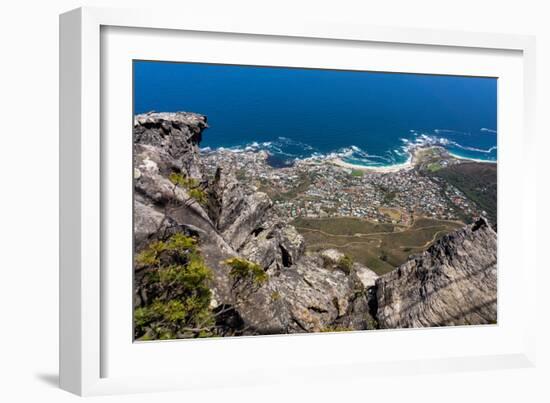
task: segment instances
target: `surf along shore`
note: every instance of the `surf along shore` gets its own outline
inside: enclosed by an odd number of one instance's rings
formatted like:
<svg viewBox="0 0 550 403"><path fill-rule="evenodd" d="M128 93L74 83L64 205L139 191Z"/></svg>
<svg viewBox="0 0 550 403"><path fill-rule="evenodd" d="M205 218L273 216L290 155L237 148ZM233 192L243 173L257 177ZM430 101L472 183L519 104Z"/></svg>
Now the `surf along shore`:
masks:
<svg viewBox="0 0 550 403"><path fill-rule="evenodd" d="M338 157L327 160L328 162L340 167L361 171L368 172L389 173L413 169L416 165L420 163L427 157L431 158L436 157L443 160L456 159L460 159L455 157L442 147L438 146L420 146L409 149L409 158L405 162L398 164L383 166L367 166L349 163Z"/></svg>

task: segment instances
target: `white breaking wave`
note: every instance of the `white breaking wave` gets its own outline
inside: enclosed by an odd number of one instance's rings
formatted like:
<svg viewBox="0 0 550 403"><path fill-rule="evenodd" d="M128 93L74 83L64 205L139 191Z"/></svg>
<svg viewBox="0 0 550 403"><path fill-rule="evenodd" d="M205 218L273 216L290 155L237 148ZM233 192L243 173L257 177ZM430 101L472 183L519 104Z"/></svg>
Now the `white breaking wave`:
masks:
<svg viewBox="0 0 550 403"><path fill-rule="evenodd" d="M439 146L449 149L460 149L478 153L489 154L498 149L496 145L486 149L465 145L441 135L443 133L453 133L469 135L469 133L446 129L435 129L432 133L409 130L410 135L400 139L402 146L386 151L383 155L371 154L356 145L352 145L329 152L322 152L308 144L282 136L275 140L262 142L254 141L243 146L219 147L217 150L239 153L240 152L253 152L264 151L275 157L283 157L286 161L339 159L352 164L377 167L401 164L405 160L410 161L412 157L412 149L419 147ZM212 147L205 147L200 150L206 152L213 152ZM496 131L486 128L482 128L483 131L496 133Z"/></svg>
<svg viewBox="0 0 550 403"><path fill-rule="evenodd" d="M454 143L453 145L459 148L470 151L485 153L490 153L495 150L497 150L497 146L490 147L489 149L481 149L473 147L465 146L463 146L457 143Z"/></svg>
<svg viewBox="0 0 550 403"><path fill-rule="evenodd" d="M371 166L376 166L392 164L395 162L395 158L378 155L374 154L370 154L366 151L357 146L353 145L352 146L343 148L333 153L328 154L328 158L340 158L345 159L349 161L357 162L363 165Z"/></svg>
<svg viewBox="0 0 550 403"><path fill-rule="evenodd" d="M497 150L497 146L493 146L487 149L485 149L464 145L444 137L439 137L423 133L417 134L414 140L405 138L401 138L401 140L404 144L401 148L403 153L410 153L412 149L417 147L440 146L447 148L452 147L468 151L489 154ZM440 132L444 129L438 129L434 132Z"/></svg>
<svg viewBox="0 0 550 403"><path fill-rule="evenodd" d="M342 148L332 152L326 153L314 152L308 157L302 159L305 160L325 160L340 159L358 164L358 165L371 166L383 166L395 163L395 159L383 156L371 154L357 146L353 145L351 146Z"/></svg>
<svg viewBox="0 0 550 403"><path fill-rule="evenodd" d="M484 132L488 132L493 134L497 134L497 131L492 129L486 128L481 128L480 131Z"/></svg>

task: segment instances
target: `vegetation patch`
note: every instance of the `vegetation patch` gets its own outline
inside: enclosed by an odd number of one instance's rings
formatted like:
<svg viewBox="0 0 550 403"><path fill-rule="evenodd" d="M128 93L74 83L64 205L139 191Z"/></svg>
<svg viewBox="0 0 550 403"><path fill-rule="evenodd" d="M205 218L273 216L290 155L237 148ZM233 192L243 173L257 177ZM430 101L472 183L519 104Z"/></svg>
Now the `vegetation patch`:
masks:
<svg viewBox="0 0 550 403"><path fill-rule="evenodd" d="M381 190L383 194L383 203L386 205L391 204L394 199L396 198L397 194L397 192L392 190L384 189L386 188L381 188Z"/></svg>
<svg viewBox="0 0 550 403"><path fill-rule="evenodd" d="M407 261L410 255L424 251L434 242L445 234L464 226L459 222L417 217L412 225L407 227L371 222L363 219L346 217L342 218L311 219L303 218L297 219L293 223L306 240L307 250L313 252L319 252L329 249L335 249L349 257L352 261L360 263L368 267L380 275L390 271Z"/></svg>
<svg viewBox="0 0 550 403"><path fill-rule="evenodd" d="M439 162L435 162L427 165L427 170L433 173L439 171L441 168L441 166Z"/></svg>
<svg viewBox="0 0 550 403"><path fill-rule="evenodd" d="M249 280L257 284L263 284L268 280L268 276L266 272L256 263L247 260L243 258L235 257L223 261L225 264L231 267L230 276L234 279L238 281L244 281Z"/></svg>
<svg viewBox="0 0 550 403"><path fill-rule="evenodd" d="M145 271L143 277L147 291L151 296L147 302L135 308L134 312L135 338L141 340L166 339L185 337L205 337L213 335L215 319L210 309L211 292L208 284L212 277L212 270L206 266L198 249L196 239L178 233L173 235L165 241L155 241L137 255L135 259L137 269Z"/></svg>
<svg viewBox="0 0 550 403"><path fill-rule="evenodd" d="M200 183L194 178L189 178L180 173L174 172L170 174L169 179L175 186L178 186L186 190L190 197L202 205L206 205L207 199L206 192L200 187Z"/></svg>
<svg viewBox="0 0 550 403"><path fill-rule="evenodd" d="M431 173L433 175L443 179L458 189L481 209L486 211L487 215L492 226L496 229L497 217L497 165L490 163L466 162L446 167Z"/></svg>
<svg viewBox="0 0 550 403"><path fill-rule="evenodd" d="M247 299L259 289L264 284L268 281L269 277L262 267L256 263L240 257L233 257L222 262L229 266L230 270L229 274L233 281L232 288L237 301L239 303Z"/></svg>
<svg viewBox="0 0 550 403"><path fill-rule="evenodd" d="M338 261L336 265L336 269L338 269L342 271L347 274L351 274L353 267L353 259L347 255L343 255Z"/></svg>
<svg viewBox="0 0 550 403"><path fill-rule="evenodd" d="M338 235L353 236L356 234L363 234L383 232L385 233L394 231L395 225L383 223L378 223L364 219L349 217L341 217L314 219L301 217L293 221L292 224L299 229L306 231L306 230L324 232L330 235Z"/></svg>

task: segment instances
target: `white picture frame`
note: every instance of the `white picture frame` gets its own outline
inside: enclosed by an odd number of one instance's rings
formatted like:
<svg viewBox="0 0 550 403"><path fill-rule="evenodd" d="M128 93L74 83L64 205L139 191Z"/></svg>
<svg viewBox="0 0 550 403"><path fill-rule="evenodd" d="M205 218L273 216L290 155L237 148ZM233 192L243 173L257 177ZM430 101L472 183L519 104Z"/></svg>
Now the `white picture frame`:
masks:
<svg viewBox="0 0 550 403"><path fill-rule="evenodd" d="M508 75L517 81L506 94L518 95L507 107L521 107L520 117L508 124L518 130L498 142L521 150L518 160L527 169L533 165L536 142L534 129L535 39L529 36L399 28L374 27L315 21L224 20L215 18L182 20L177 14L148 10L123 10L83 7L60 16L60 384L63 389L81 395L146 392L179 389L280 382L288 382L366 376L383 373L394 374L534 366L534 325L535 285L526 278L536 275L535 255L527 253L528 243L536 236L535 175L523 175L510 169L504 179L500 165L509 153L499 151L499 263L513 259L500 245L507 239L506 232L501 236L501 221L508 220L501 210L501 188L510 192L506 203L520 203L520 223L511 227L519 240L516 252L521 257L521 273L516 280L523 293L522 321L512 328L513 318L505 317L510 296L500 290L508 290L499 277L499 326L470 329L435 329L386 331L367 336L378 345L406 338L421 344L431 342L435 346L445 338L463 341L462 350L435 350L407 356L397 348L386 356L373 354L369 359L353 350L367 341L364 333L259 337L209 341L179 341L158 343L147 352L136 351L130 337L121 336L128 350L113 342L106 328L113 323L108 320L111 310L105 270L111 249L105 244L103 227L117 225L112 214L106 217L110 189L107 178L117 176L108 169L128 170L131 179L131 165L110 165L107 147L119 147L104 133L112 133L113 126L108 122L104 97L113 81L101 76L111 67L101 58L114 57L105 47L129 58L135 54L135 46L126 54L115 46L131 42L125 37L141 30L146 35L156 33L155 43L178 41L178 33L192 33L195 38L216 34L216 41L224 37L253 38L254 42L268 41L284 48L289 41L299 41L301 48L314 40L335 50L348 44L358 45L395 46L398 54L407 46L420 47L415 51L450 51L451 57L463 57L457 51L492 57L511 52ZM114 372L106 363L120 351L130 354L146 354L139 359L163 359L185 349L189 353L187 363L168 363L162 373L137 375L122 366ZM221 357L241 358L230 374L213 371L214 362ZM317 360L314 348L334 349L338 344L347 355L347 359L329 355ZM280 361L268 354L264 364L252 358L270 350L275 355L292 350L292 360ZM207 354L208 362L190 372L188 362L199 359L192 352ZM112 29L123 34L106 43L102 35ZM425 66L412 63L405 70L422 72ZM208 61L222 62L230 56L219 53ZM490 71L488 66L473 66L470 73ZM252 62L262 56L257 53L241 56ZM457 64L449 73L458 74L465 68ZM131 362L131 356L119 354L118 360ZM483 344L498 339L491 351ZM522 187L520 193L507 183ZM130 115L126 119L130 131ZM476 349L473 342L480 339ZM155 57L163 57L161 50Z"/></svg>

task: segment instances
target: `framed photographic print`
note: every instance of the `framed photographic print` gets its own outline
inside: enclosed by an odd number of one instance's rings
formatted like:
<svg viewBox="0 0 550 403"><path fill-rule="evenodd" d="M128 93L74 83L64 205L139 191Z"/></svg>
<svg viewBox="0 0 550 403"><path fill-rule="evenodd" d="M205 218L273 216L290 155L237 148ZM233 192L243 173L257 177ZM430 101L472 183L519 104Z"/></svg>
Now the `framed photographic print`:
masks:
<svg viewBox="0 0 550 403"><path fill-rule="evenodd" d="M531 129L534 80L533 38L523 36L347 26L336 24L217 21L181 23L177 18L144 11L81 9L61 15L61 157L60 378L62 387L78 394L120 393L282 381L324 379L329 368L338 368L339 376L381 373L531 366L533 355L533 330L525 309L513 301L517 286L526 290L528 306L534 286L525 279L536 267L525 242L533 233L535 206L529 191L535 181L516 167L529 167L535 139ZM235 362L230 376L214 363Z"/></svg>
<svg viewBox="0 0 550 403"><path fill-rule="evenodd" d="M135 60L134 65L134 336L137 341L167 339L321 332L463 325L497 324L497 79L493 77L466 77L438 75L171 62Z"/></svg>

